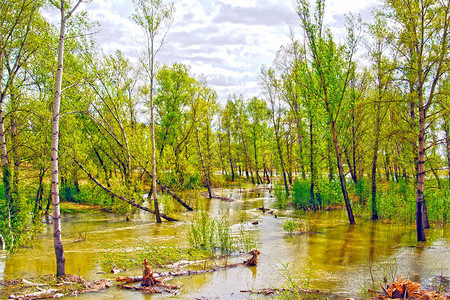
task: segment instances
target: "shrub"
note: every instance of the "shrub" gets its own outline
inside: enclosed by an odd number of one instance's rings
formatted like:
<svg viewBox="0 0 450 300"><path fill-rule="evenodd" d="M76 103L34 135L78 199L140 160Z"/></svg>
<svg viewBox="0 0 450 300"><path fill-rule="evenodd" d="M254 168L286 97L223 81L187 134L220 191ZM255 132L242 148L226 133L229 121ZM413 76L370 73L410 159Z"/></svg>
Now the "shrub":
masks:
<svg viewBox="0 0 450 300"><path fill-rule="evenodd" d="M286 208L286 207L288 200L284 186L283 186L279 184L274 184L275 206L282 209Z"/></svg>
<svg viewBox="0 0 450 300"><path fill-rule="evenodd" d="M311 207L312 207L310 189L310 182L306 180L295 180L293 185L292 192L293 200L293 204L296 208L301 209L307 209Z"/></svg>

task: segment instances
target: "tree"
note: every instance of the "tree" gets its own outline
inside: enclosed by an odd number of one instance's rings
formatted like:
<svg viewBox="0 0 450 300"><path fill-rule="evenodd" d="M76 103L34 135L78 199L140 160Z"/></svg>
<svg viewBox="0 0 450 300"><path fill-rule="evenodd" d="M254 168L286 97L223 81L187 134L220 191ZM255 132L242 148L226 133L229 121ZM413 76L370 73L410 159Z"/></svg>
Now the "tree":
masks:
<svg viewBox="0 0 450 300"><path fill-rule="evenodd" d="M55 94L53 106L52 131L51 170L51 174L52 178L51 183L52 188L51 188L53 212L54 243L57 266L56 276L59 277L65 276L65 260L63 246L61 236L61 216L60 211L59 180L59 173L58 162L59 158L58 154L59 140L59 130L60 106L62 91L63 66L64 56L64 45L66 38L66 28L68 20L83 1L84 0L78 0L72 8L66 6L67 3L63 0L58 3L53 0L49 0L53 5L59 9L61 18L60 21L60 35L58 49L58 59L57 64L58 66L56 74L55 88L54 92Z"/></svg>
<svg viewBox="0 0 450 300"><path fill-rule="evenodd" d="M450 8L450 1L422 0L420 1L388 1L388 8L394 24L393 29L394 45L401 55L403 72L410 88L409 97L411 105L411 115L415 125L413 129L417 132L417 157L416 168L417 178L416 213L416 229L418 241L426 241L424 225L426 215L424 211L425 206L424 191L426 170L425 163L426 152L432 144L426 145L427 131L434 121L432 110L435 100L435 95L443 76L448 70L449 48L448 49L450 22L449 18ZM415 117L418 110L418 118Z"/></svg>
<svg viewBox="0 0 450 300"><path fill-rule="evenodd" d="M156 222L161 224L161 220L156 192L156 175L155 132L154 110L153 95L154 91L155 67L156 62L155 58L164 43L166 35L173 20L172 16L174 11L173 2L167 5L162 2L162 0L152 0L148 1L144 0L133 0L136 11L132 18L142 29L144 31L146 43L146 56L144 60L144 64L149 78L150 84L149 102L151 117L151 132L152 154L152 186L154 206L156 214ZM158 42L157 38L161 34L162 36Z"/></svg>
<svg viewBox="0 0 450 300"><path fill-rule="evenodd" d="M288 183L286 176L285 166L282 148L281 143L281 132L282 126L281 122L283 111L278 94L278 83L273 69L268 69L262 66L260 77L261 85L262 85L270 104L269 110L273 128L275 134L275 138L279 157L280 161L281 170L283 175L283 179L285 187L286 195L289 196L289 192Z"/></svg>
<svg viewBox="0 0 450 300"><path fill-rule="evenodd" d="M345 177L339 139L338 138L337 123L341 113L349 104L347 100L347 92L350 80L354 75L355 66L353 59L358 39L356 35L357 33L352 22L348 30L349 32L346 46L338 46L333 40L331 33L323 28L324 0L318 0L314 21L312 20L308 2L305 0L297 0L298 13L302 26L305 32L308 45L312 58L311 64L318 79L320 88L320 96L324 104L328 119L332 142L334 146L337 162L340 182L350 224L355 224L354 218L346 185Z"/></svg>
<svg viewBox="0 0 450 300"><path fill-rule="evenodd" d="M18 74L23 70L24 66L31 58L33 54L39 46L34 31L39 32L38 27L39 20L38 15L39 8L43 5L41 1L20 0L22 1L11 1L0 3L0 142L1 162L6 204L8 212L8 226L10 230L10 248L14 247L14 236L10 219L14 219L20 208L16 202L18 195L18 168L14 168L16 172L12 173L8 156L5 127L5 118L7 114L4 113L5 103L8 97L12 100L16 100L18 94L14 95L19 84L17 82ZM12 143L16 140L14 135L12 139ZM14 118L12 118L12 124L14 125ZM13 179L17 184L13 185Z"/></svg>
<svg viewBox="0 0 450 300"><path fill-rule="evenodd" d="M394 67L393 63L387 58L388 36L386 28L387 24L386 19L382 18L382 16L378 14L376 17L375 24L369 26L369 32L372 36L374 41L369 50L373 64L372 66L374 74L375 93L373 101L373 111L375 126L373 126L373 146L372 165L371 178L372 210L372 220L378 220L377 201L377 165L379 150L381 126L385 117L387 114L388 108L384 108L384 104L388 95L390 84L393 79Z"/></svg>

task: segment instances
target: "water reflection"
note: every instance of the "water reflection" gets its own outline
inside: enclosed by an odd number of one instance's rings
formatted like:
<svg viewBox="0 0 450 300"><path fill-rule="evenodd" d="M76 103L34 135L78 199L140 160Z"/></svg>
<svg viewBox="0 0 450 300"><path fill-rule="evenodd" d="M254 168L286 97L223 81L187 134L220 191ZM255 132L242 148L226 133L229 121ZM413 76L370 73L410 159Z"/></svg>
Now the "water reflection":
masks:
<svg viewBox="0 0 450 300"><path fill-rule="evenodd" d="M232 198L235 202L225 202L218 200L205 201L206 210L213 217L225 216L236 233L242 221L258 235L261 253L258 266L250 268L238 268L212 273L175 279L170 283L183 286L179 297L191 299L203 296L210 298L238 298L247 299L248 295L240 294L240 290L276 287L283 285L283 269L288 263L292 270L301 274L312 263L311 287L344 296L357 296L367 282L371 282L370 269L377 284L383 280L387 270L418 281L440 275L449 275L450 261L448 226L429 230L427 244L416 248L414 225L397 225L358 219L356 226L349 225L345 211L324 211L313 214L294 211L278 211L274 214L263 214L259 207L273 207L274 199L269 191L242 192L238 189L224 189L216 192L221 196ZM136 214L130 221L110 214L100 213L66 214L63 223L63 238L67 262L67 272L83 275L89 279L105 277L113 279L115 275L102 268L98 261L105 244L115 244L129 250L139 245L140 240L156 244L166 242L184 246L187 226L185 222L155 224L153 216L145 213ZM55 268L51 226L48 226L32 249L21 249L16 253L0 259L0 278L9 279L53 273ZM83 298L92 299L115 297L122 298L145 299L164 296L151 296L113 288L98 295L84 295ZM299 218L314 234L288 235L282 230L282 223L289 217ZM180 212L179 217L189 220L199 212ZM81 235L87 235L84 242L73 242ZM138 275L138 270L122 275ZM250 225L254 221L258 221L259 225ZM102 270L106 274L96 274Z"/></svg>

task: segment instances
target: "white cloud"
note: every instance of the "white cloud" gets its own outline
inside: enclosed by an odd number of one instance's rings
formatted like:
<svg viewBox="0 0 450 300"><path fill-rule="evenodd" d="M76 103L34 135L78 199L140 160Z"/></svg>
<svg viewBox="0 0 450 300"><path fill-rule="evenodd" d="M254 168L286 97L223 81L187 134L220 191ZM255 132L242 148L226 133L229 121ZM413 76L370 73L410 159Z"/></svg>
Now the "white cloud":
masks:
<svg viewBox="0 0 450 300"><path fill-rule="evenodd" d="M226 101L228 93L242 94L246 97L258 96L259 92L257 78L261 65L271 65L280 46L288 44L289 26L294 26L300 32L298 19L294 6L294 0L175 0L174 22L167 36L167 43L157 58L160 63L170 64L179 62L190 65L193 73L204 74L218 93L221 101ZM92 2L85 7L92 20L102 23L102 31L97 34L97 40L105 52L113 52L120 48L128 56L136 58L138 53L143 51L143 34L139 27L130 20L134 8L131 0L105 0ZM370 9L379 3L379 0L327 0L325 21L339 33L343 32L343 16L350 11L369 15ZM57 19L52 12L46 15L54 24Z"/></svg>

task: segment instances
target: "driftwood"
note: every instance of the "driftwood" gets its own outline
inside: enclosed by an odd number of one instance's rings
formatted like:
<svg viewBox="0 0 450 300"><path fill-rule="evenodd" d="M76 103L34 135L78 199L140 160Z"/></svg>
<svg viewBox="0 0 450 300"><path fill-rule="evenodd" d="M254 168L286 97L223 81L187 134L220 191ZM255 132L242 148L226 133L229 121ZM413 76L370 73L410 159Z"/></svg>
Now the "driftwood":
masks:
<svg viewBox="0 0 450 300"><path fill-rule="evenodd" d="M218 196L219 195L213 194L212 193L211 198L209 196L207 193L202 193L201 195L206 198L214 199L223 200L221 201L230 202L234 202L235 200L230 198Z"/></svg>
<svg viewBox="0 0 450 300"><path fill-rule="evenodd" d="M58 298L70 295L77 295L94 292L98 292L112 286L111 282L105 279L89 282L85 281L82 277L76 275L68 274L62 278L60 282L56 284L46 283L37 283L24 279L17 281L12 281L6 285L13 286L19 284L16 288L20 288L22 294L16 293L9 296L10 299L15 299L28 300L48 298Z"/></svg>
<svg viewBox="0 0 450 300"><path fill-rule="evenodd" d="M166 284L163 282L173 277L166 277L158 276L158 278L155 277L146 259L144 259L143 268L144 266L143 272L143 276L140 278L142 282L141 282L140 286L118 285L124 289L134 290L138 290L145 293L158 293L167 292L172 293L176 290L181 288L180 287ZM132 282L136 282L139 280L122 280L120 281L128 283Z"/></svg>
<svg viewBox="0 0 450 300"><path fill-rule="evenodd" d="M258 262L257 256L261 253L257 250L254 250L249 253L252 254L251 258L241 263L230 264L222 267L218 267L210 269L196 270L190 270L175 272L168 272L162 273L152 272L153 276L156 282L167 280L162 278L181 276L187 276L192 275L203 274L232 268L242 266L256 266ZM120 282L130 283L143 281L145 277L145 271L144 276L128 277L117 277L116 280Z"/></svg>
<svg viewBox="0 0 450 300"><path fill-rule="evenodd" d="M155 211L149 208L143 206L139 204L132 200L130 200L113 192L113 191L106 187L102 184L95 178L94 178L92 174L85 169L73 156L72 158L79 166L88 176L94 183L107 192L111 195L133 206L145 211L155 214ZM160 213L161 217L168 221L179 221L175 219L168 216L164 214Z"/></svg>
<svg viewBox="0 0 450 300"><path fill-rule="evenodd" d="M24 299L29 300L33 299L52 298L60 298L64 296L65 295L61 293L57 293L60 291L57 289L46 289L48 290L44 290L36 292L26 294L18 295L14 295L14 294L9 296L10 299Z"/></svg>
<svg viewBox="0 0 450 300"><path fill-rule="evenodd" d="M152 271L151 270L150 265L149 267L148 262L145 258L144 260L144 264L143 279L141 283L141 286L146 287L151 286L155 286L157 283Z"/></svg>

